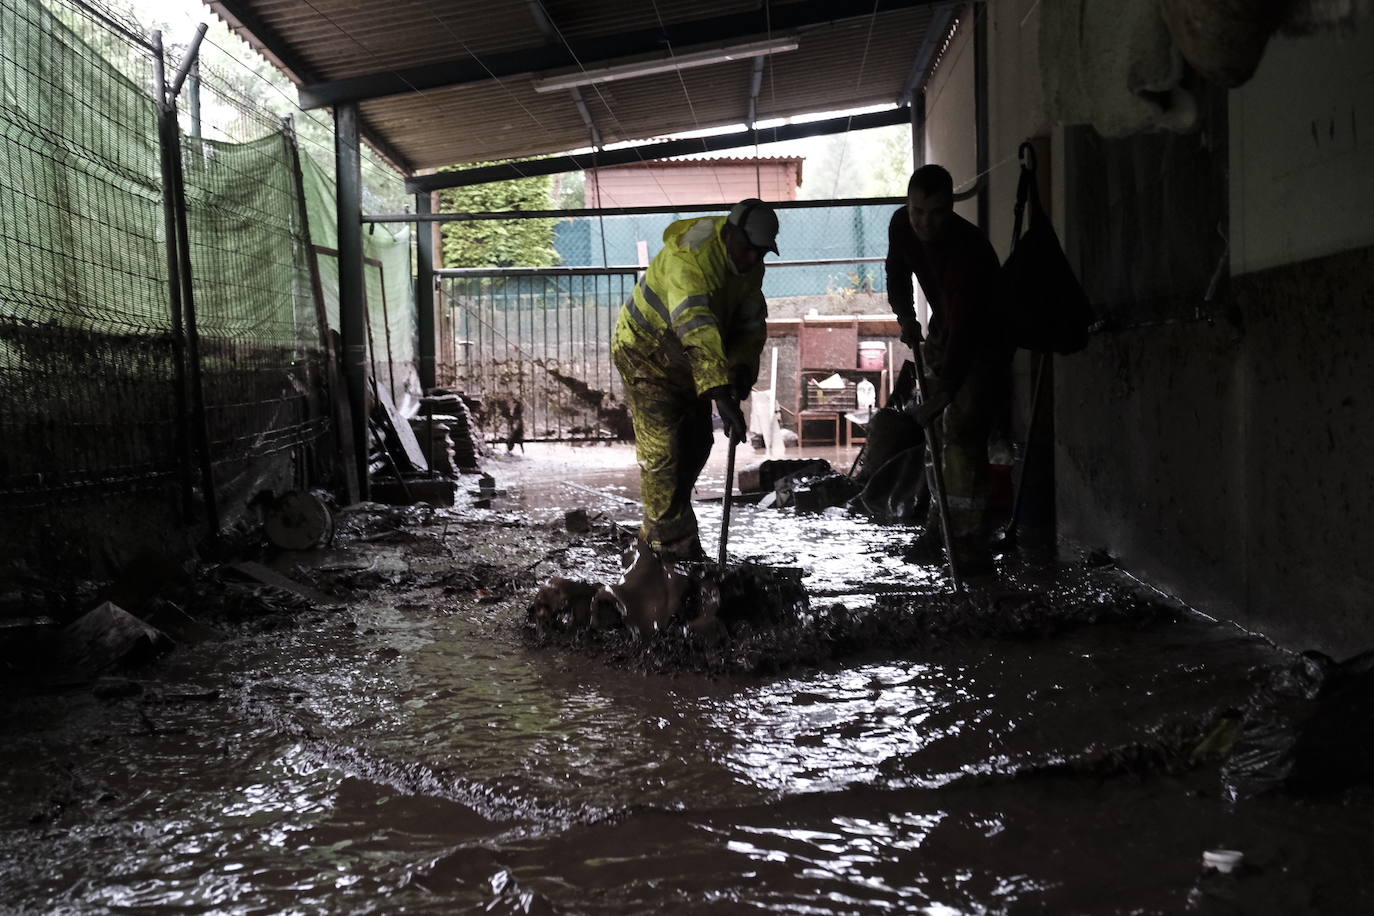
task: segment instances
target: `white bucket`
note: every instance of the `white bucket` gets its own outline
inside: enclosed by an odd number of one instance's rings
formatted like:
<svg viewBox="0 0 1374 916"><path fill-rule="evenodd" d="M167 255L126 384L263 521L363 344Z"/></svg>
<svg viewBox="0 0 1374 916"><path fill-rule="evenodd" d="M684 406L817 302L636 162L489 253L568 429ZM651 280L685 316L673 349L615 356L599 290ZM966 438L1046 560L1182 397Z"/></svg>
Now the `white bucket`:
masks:
<svg viewBox="0 0 1374 916"><path fill-rule="evenodd" d="M883 341L860 341L858 348L858 369L866 371L880 371L886 367L887 344Z"/></svg>

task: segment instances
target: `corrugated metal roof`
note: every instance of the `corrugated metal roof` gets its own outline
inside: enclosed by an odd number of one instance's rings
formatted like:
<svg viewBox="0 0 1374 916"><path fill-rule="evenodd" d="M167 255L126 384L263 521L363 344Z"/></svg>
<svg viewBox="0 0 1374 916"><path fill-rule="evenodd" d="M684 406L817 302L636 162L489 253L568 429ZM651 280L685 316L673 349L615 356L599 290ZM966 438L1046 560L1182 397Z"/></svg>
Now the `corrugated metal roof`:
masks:
<svg viewBox="0 0 1374 916"><path fill-rule="evenodd" d="M755 0L702 0L689 4L664 0L631 4L618 0L386 0L204 0L253 42L285 65L300 85L402 70L419 66L545 47L564 38L571 43L730 14L758 15L758 38L766 35L766 10ZM520 74L366 100L359 107L368 136L404 160L403 166L420 171L446 165L551 154L591 145L589 132L569 92L537 93L533 74ZM857 16L784 33L799 36L799 48L767 58L757 110L761 120L896 101L932 18L928 5ZM585 87L580 90L604 144L742 123L747 119L753 61L736 61ZM542 7L557 32L549 36L535 17ZM874 7L854 4L856 14Z"/></svg>

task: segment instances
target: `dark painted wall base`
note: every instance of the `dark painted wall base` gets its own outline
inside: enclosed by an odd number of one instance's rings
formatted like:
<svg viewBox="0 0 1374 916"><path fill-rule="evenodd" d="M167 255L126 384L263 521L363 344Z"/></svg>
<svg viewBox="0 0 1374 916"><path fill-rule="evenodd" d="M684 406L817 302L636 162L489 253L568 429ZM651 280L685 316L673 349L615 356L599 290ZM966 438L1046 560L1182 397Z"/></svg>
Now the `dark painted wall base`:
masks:
<svg viewBox="0 0 1374 916"><path fill-rule="evenodd" d="M1237 621L1292 649L1319 648L1341 658L1374 645L1374 363L1374 247L1233 278L1229 319L1128 329L1096 336L1084 353L1056 360L1057 508L1062 535L1087 546L1105 548L1120 558L1123 566L1207 612Z"/></svg>

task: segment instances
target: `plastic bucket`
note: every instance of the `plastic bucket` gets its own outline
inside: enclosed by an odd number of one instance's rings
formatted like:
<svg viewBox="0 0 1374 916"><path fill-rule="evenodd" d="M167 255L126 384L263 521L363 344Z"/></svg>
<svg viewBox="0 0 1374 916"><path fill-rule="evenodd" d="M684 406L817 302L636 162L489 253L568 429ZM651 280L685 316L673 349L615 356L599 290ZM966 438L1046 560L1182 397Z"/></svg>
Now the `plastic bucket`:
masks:
<svg viewBox="0 0 1374 916"><path fill-rule="evenodd" d="M887 344L882 341L860 341L858 348L858 369L868 371L879 371L885 368L887 352Z"/></svg>

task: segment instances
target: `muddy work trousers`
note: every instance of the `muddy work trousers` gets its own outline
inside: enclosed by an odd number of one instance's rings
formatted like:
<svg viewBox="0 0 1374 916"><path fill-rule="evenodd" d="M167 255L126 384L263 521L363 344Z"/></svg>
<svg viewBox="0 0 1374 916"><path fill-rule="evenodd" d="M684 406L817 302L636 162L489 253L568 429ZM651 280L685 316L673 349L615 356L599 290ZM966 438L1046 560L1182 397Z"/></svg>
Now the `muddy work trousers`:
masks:
<svg viewBox="0 0 1374 916"><path fill-rule="evenodd" d="M1006 395L1002 375L993 367L974 364L953 400L943 413L939 423L942 468L952 536L959 539L980 538L989 533L988 507L990 483L988 464L988 442L993 423L1000 408L998 401ZM932 498L928 522L938 530L938 506Z"/></svg>
<svg viewBox="0 0 1374 916"><path fill-rule="evenodd" d="M713 442L711 404L692 390L674 386L660 379L627 377L621 372L636 439L636 456L641 472L641 496L645 510L641 538L662 556L691 557L700 552L697 522L692 506L693 488L709 456Z"/></svg>

